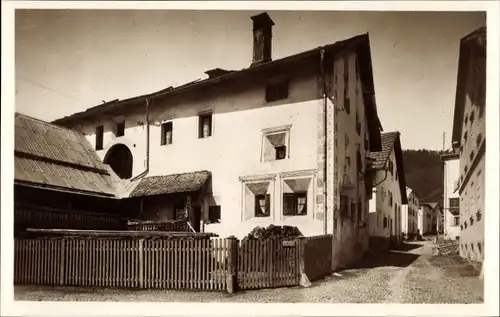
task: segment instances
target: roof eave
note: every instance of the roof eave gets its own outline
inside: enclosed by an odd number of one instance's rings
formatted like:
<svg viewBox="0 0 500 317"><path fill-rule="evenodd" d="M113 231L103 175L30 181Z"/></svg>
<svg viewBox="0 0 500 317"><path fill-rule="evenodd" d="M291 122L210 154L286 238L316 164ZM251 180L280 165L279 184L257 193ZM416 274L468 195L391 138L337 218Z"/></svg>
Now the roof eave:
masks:
<svg viewBox="0 0 500 317"><path fill-rule="evenodd" d="M54 191L68 193L73 194L77 194L95 197L106 198L112 198L112 199L116 198L115 194L107 193L100 193L88 191L72 189L61 187L37 183L14 180L14 184L16 185L29 187L41 189Z"/></svg>

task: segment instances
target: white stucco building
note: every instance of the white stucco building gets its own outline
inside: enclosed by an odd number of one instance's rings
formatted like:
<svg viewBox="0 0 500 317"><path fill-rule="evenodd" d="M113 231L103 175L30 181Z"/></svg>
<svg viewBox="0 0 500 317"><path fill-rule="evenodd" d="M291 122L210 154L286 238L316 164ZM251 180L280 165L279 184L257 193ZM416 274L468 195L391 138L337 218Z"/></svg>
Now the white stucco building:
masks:
<svg viewBox="0 0 500 317"><path fill-rule="evenodd" d="M486 137L485 133L486 115L486 55L487 49L486 26L467 35L461 40L457 80L457 84L453 125L452 146L459 152L459 182L457 188L460 199L459 207L460 215L460 256L471 260L482 262L484 257L485 185L485 176L487 172L485 168Z"/></svg>
<svg viewBox="0 0 500 317"><path fill-rule="evenodd" d="M402 206L407 204L407 197L405 175L403 161L402 151L399 132L389 132L381 134L382 146L382 151L373 153L372 152L371 157L374 161L372 168L376 171L372 199L370 200L369 217L370 239L373 243L374 247L387 245L392 240L399 243L403 229L401 216L402 214Z"/></svg>
<svg viewBox="0 0 500 317"><path fill-rule="evenodd" d="M459 179L460 175L459 158L459 151L452 149L445 152L441 155L441 159L444 165L444 176L443 189L444 197L443 201L444 227L444 235L445 239L452 239L454 240L458 238L460 233L460 212L459 208L460 202L460 198L458 192Z"/></svg>
<svg viewBox="0 0 500 317"><path fill-rule="evenodd" d="M407 200L407 204L401 206L401 225L402 233L409 235L415 235L419 233L418 218L418 214L420 206L419 198L415 191L408 187L406 187Z"/></svg>
<svg viewBox="0 0 500 317"><path fill-rule="evenodd" d="M253 57L247 68L238 71L217 69L207 71L207 78L139 97L113 101L55 121L55 123L80 130L88 137L103 160L122 178L123 198L141 202L141 218L153 220L188 218L196 230L214 232L224 236L234 235L241 238L257 225L266 226L270 224L296 226L306 235L333 233L338 241L334 244L335 266L341 266L361 256L368 246L368 202L372 188L369 153L381 150L381 127L376 108L369 39L367 34L277 60L272 59L272 30L274 23L266 13L253 17Z"/></svg>

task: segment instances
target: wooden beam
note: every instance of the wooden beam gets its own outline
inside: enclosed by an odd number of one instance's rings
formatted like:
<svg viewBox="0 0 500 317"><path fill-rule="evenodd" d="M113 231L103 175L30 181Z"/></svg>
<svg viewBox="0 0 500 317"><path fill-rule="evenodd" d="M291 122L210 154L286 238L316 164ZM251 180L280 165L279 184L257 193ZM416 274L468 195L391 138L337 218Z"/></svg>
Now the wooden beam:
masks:
<svg viewBox="0 0 500 317"><path fill-rule="evenodd" d="M27 233L43 235L73 236L100 237L218 237L218 235L214 233L183 232L150 231L129 231L107 230L88 230L66 229L38 229L28 228L26 231Z"/></svg>

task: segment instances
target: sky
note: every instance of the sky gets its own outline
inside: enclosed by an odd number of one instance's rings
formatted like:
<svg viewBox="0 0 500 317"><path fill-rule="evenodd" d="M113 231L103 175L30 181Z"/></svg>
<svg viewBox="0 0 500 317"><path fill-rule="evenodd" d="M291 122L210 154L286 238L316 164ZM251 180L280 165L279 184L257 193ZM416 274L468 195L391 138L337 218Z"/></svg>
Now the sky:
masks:
<svg viewBox="0 0 500 317"><path fill-rule="evenodd" d="M212 68L239 69L249 67L252 57L252 22L249 17L263 11L79 10L17 10L15 26L16 111L49 121L116 99L123 99L149 93L205 77L204 72ZM368 32L370 37L377 107L384 131L400 131L403 149L443 149L443 132L447 134L445 146L450 148L460 39L477 28L486 25L486 14L481 12L409 12L267 11L276 24L273 30L273 58L277 59Z"/></svg>

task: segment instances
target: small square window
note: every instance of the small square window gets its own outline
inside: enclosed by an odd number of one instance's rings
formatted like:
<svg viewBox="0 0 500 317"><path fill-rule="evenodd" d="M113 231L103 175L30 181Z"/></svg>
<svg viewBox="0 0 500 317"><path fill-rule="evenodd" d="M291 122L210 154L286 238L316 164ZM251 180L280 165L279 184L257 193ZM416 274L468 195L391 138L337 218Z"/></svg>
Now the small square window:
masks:
<svg viewBox="0 0 500 317"><path fill-rule="evenodd" d="M264 131L262 147L261 152L261 160L265 162L270 161L287 159L289 156L289 129L285 129L277 132L273 130L270 131L272 132Z"/></svg>
<svg viewBox="0 0 500 317"><path fill-rule="evenodd" d="M161 145L167 145L172 143L173 141L173 124L170 120L169 122L165 122L161 124Z"/></svg>
<svg viewBox="0 0 500 317"><path fill-rule="evenodd" d="M266 103L267 102L271 102L288 98L289 92L289 80L285 80L277 83L270 83L266 85L265 94Z"/></svg>
<svg viewBox="0 0 500 317"><path fill-rule="evenodd" d="M96 127L96 144L95 146L96 150L102 150L103 148L103 136L104 130L102 125Z"/></svg>
<svg viewBox="0 0 500 317"><path fill-rule="evenodd" d="M268 194L264 195L256 195L255 198L255 217L266 217L270 216L270 196L271 195Z"/></svg>
<svg viewBox="0 0 500 317"><path fill-rule="evenodd" d="M207 138L211 136L212 136L212 113L210 112L211 113L207 113L199 115L199 138Z"/></svg>
<svg viewBox="0 0 500 317"><path fill-rule="evenodd" d="M287 154L286 147L285 145L280 145L282 146L277 146L275 147L276 153L276 160L280 160L285 159Z"/></svg>
<svg viewBox="0 0 500 317"><path fill-rule="evenodd" d="M116 124L116 137L124 136L125 130L125 121L123 121Z"/></svg>
<svg viewBox="0 0 500 317"><path fill-rule="evenodd" d="M209 206L209 213L208 217L209 223L220 223L221 221L221 206L215 205L217 206Z"/></svg>

